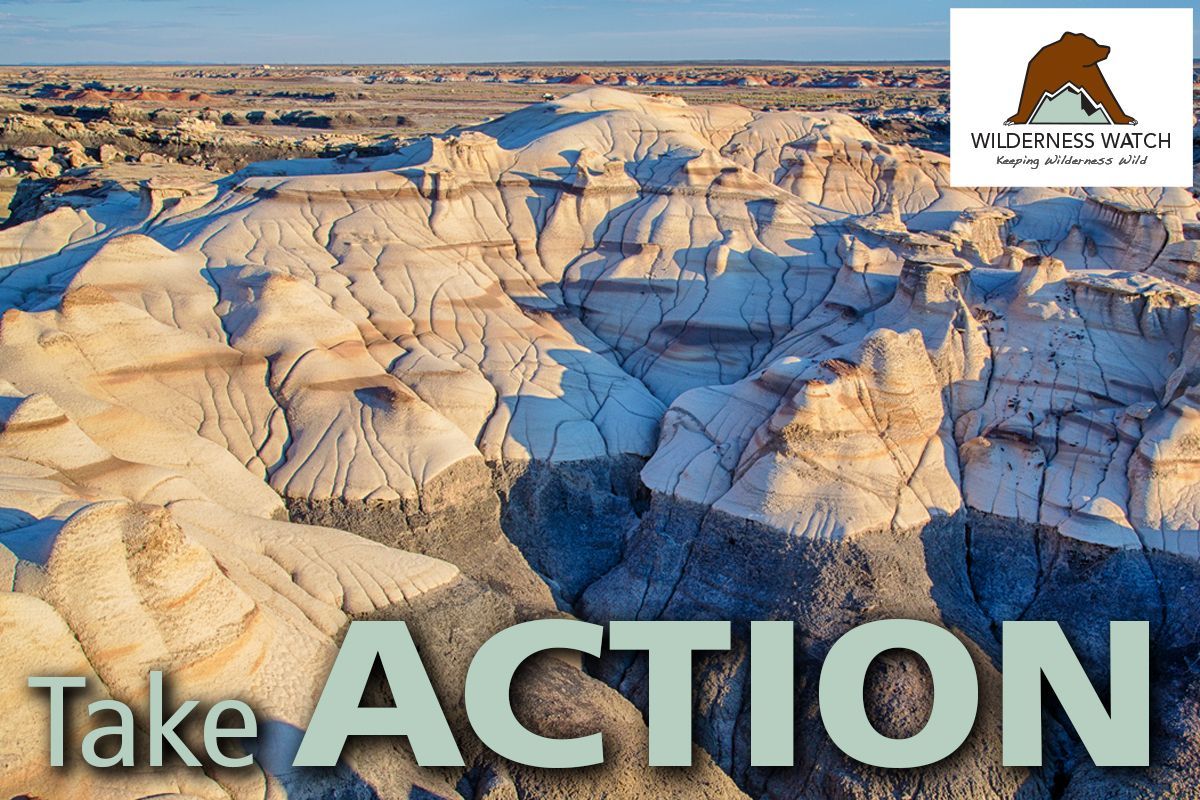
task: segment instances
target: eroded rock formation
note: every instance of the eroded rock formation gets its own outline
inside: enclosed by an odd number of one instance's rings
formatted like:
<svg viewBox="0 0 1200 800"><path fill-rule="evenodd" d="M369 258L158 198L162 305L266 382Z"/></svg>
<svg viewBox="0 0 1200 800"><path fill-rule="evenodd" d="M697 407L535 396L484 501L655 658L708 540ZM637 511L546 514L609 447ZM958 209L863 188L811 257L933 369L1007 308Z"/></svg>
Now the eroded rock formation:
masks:
<svg viewBox="0 0 1200 800"><path fill-rule="evenodd" d="M55 211L0 233L0 538L14 593L0 597L6 642L47 641L36 658L22 646L5 647L10 686L36 668L96 674L112 696L135 703L147 668L166 665L197 698L236 687L282 730L255 776L152 774L70 792L260 797L330 788L405 798L413 786L444 797L730 797L738 790L704 755L695 770L667 777L639 768L644 729L632 705L575 667L548 663L517 694L555 732L609 722L621 756L593 776L544 775L503 764L474 743L466 775L427 774L391 745L356 748L336 775L297 775L280 755L305 722L340 631L352 616L402 617L421 631L449 707L471 643L516 620L566 611L591 619L795 619L800 675L797 767L769 772L748 767L744 647L701 663L695 738L724 772L755 798L1142 796L1088 762L1063 727L1040 772L1001 768L996 709L999 621L1021 618L1059 619L1095 675L1104 676L1108 619L1151 619L1156 653L1156 764L1136 778L1151 794L1197 785L1196 584L1200 546L1200 496L1195 492L1200 386L1196 333L1198 202L1182 190L973 190L949 187L947 158L877 140L848 116L701 106L596 87L376 158L262 163L209 186L154 185ZM815 669L834 638L854 624L895 615L946 624L967 641L980 669L985 709L974 736L951 761L916 774L870 771L838 754L815 717ZM899 657L882 662L868 692L881 726L899 736L920 726L930 691L919 663ZM103 772L62 778L25 750L7 755L4 789L54 795L61 780L110 781ZM645 700L645 663L611 658L593 670L637 704ZM35 740L43 719L20 719Z"/></svg>

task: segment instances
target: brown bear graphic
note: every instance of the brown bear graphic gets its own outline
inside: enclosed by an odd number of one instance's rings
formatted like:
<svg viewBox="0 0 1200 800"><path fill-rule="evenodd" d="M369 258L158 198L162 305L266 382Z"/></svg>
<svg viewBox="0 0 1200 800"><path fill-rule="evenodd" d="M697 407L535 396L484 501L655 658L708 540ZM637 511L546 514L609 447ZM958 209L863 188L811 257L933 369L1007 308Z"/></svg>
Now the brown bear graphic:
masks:
<svg viewBox="0 0 1200 800"><path fill-rule="evenodd" d="M1059 40L1041 48L1029 62L1021 95L1018 112L1008 119L1006 124L1023 124L1028 122L1045 93L1053 94L1069 82L1086 91L1093 101L1103 106L1114 123L1136 125L1137 121L1123 111L1108 85L1099 67L1099 63L1109 56L1110 48L1098 43L1087 35L1065 32Z"/></svg>

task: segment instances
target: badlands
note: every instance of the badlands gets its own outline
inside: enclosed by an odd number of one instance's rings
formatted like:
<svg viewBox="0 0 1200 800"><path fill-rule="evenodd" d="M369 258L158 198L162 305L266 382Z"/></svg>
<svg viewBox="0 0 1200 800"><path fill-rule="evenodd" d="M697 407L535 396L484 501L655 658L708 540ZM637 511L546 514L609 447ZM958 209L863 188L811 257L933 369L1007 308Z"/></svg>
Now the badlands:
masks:
<svg viewBox="0 0 1200 800"><path fill-rule="evenodd" d="M0 595L5 736L0 740L0 790L30 798L836 798L1138 798L1195 796L1200 783L1200 203L1189 190L951 189L946 156L881 140L841 111L764 110L593 86L452 132L398 143L390 153L256 162L228 175L165 168L44 207L0 232L0 562L12 591ZM696 657L695 766L687 770L645 769L647 663L638 657L532 663L514 687L514 706L532 730L554 737L606 731L607 764L581 773L537 770L500 760L471 736L459 688L471 653L494 632L516 621L565 615L591 620L734 619L735 648ZM924 770L875 770L846 758L816 718L817 672L832 642L856 624L893 617L928 620L953 630L971 650L980 678L981 715L969 740L952 758ZM1118 770L1094 768L1063 714L1050 703L1043 768L1000 767L998 636L1003 620L1058 620L1104 696L1110 619L1150 620L1153 668L1151 766ZM120 771L45 767L46 704L24 687L28 674L83 674L93 697L113 697L145 714L147 671L165 669L177 699L245 699L262 722L254 769ZM402 741L361 739L336 770L293 770L290 760L348 621L371 618L408 621L469 764L467 770L421 770ZM747 620L797 622L797 767L774 770L749 766ZM874 721L888 736L909 736L923 725L932 695L922 663L899 650L877 661L865 690Z"/></svg>
<svg viewBox="0 0 1200 800"><path fill-rule="evenodd" d="M0 66L0 222L16 192L10 219L27 219L63 194L82 195L109 181L125 181L124 162L176 163L192 170L234 171L253 161L287 158L382 154L421 136L477 124L549 97L558 97L595 85L614 85L647 95L667 91L683 95L690 104L737 103L753 108L812 108L853 112L884 142L906 141L944 152L947 145L948 67L943 63L870 64L736 63L690 63L389 66L363 65L154 66L141 65Z"/></svg>

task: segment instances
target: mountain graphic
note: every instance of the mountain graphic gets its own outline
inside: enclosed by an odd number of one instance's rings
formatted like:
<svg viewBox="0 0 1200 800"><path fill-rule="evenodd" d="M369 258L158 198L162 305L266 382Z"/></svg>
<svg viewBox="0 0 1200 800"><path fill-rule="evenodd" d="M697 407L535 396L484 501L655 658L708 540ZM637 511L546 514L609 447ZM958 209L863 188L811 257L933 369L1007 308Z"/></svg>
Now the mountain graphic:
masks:
<svg viewBox="0 0 1200 800"><path fill-rule="evenodd" d="M1054 92L1044 92L1027 124L1113 124L1111 116L1102 104L1095 101L1086 90L1068 82Z"/></svg>

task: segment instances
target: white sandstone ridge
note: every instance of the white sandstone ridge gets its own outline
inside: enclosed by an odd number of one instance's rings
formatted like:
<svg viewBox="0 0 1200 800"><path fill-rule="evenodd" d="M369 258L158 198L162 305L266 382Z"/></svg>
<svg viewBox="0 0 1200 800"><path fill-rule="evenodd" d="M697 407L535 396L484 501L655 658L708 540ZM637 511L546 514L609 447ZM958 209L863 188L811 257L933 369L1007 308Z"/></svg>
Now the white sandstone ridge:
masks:
<svg viewBox="0 0 1200 800"><path fill-rule="evenodd" d="M759 370L733 385L692 390L678 398L665 417L661 445L642 474L648 485L658 491L798 534L834 538L872 530L906 530L964 507L1056 529L1073 538L1118 547L1149 547L1200 557L1200 535L1192 476L1197 412L1196 310L1200 295L1148 275L1072 272L1054 259L1029 258L1020 273L908 264L890 300L873 308L870 295L839 294L840 325L832 314L797 329Z"/></svg>
<svg viewBox="0 0 1200 800"><path fill-rule="evenodd" d="M409 624L461 637L481 637L515 620L497 613L505 598L481 598L457 567L444 561L391 548L340 530L295 524L230 507L231 496L211 497L178 470L121 459L88 436L47 394L24 395L0 382L0 624L4 646L0 658L0 695L9 711L0 745L0 790L7 796L91 798L175 797L181 800L271 800L344 796L461 798L450 777L422 770L385 740L368 741L347 751L339 770L297 771L290 765L335 656L340 635L352 618L401 610ZM87 715L88 703L112 697L131 707L143 729L148 718L147 673L161 669L175 698L198 700L203 708L235 696L252 706L259 722L252 767L231 769L90 769L77 763L81 736L107 719ZM648 735L635 708L576 669L560 666L557 673L523 687L527 703L546 710L562 725L615 730L609 741L618 761L586 789L537 775L503 779L528 797L596 797L644 792L646 796L732 800L743 796L703 755L691 776L645 778L633 764ZM50 768L43 746L50 726L49 705L24 685L34 675L73 675L88 681L67 706L67 768ZM202 727L187 722L179 729L185 745L202 754ZM439 662L444 670L466 671L467 645L458 665ZM488 759L476 743L466 743L472 760Z"/></svg>
<svg viewBox="0 0 1200 800"><path fill-rule="evenodd" d="M318 519L421 528L427 551L474 554L499 541L497 492L536 507L510 527L562 596L576 595L620 558L637 488L623 489L616 465L640 465L652 491L801 538L842 539L876 531L908 532L963 509L1054 529L1083 541L1200 555L1200 340L1197 336L1199 205L1186 190L974 190L949 188L946 158L880 142L844 114L768 113L593 88L377 158L264 163L204 187L145 186L139 198L121 191L0 231L0 565L11 592L0 594L1 675L13 717L0 790L42 797L184 796L255 798L298 796L280 751L240 776L46 770L41 710L15 697L28 674L86 674L98 690L141 709L148 667L168 667L180 691L198 699L246 698L293 743L348 618L431 602L473 617L506 603L516 620L515 586L550 596L509 547L455 565L326 528L283 522L289 507ZM523 796L737 796L715 768L672 778L626 768L633 758L613 758L615 778L578 786L531 774L513 776ZM539 702L590 703L578 720L620 719L626 753L641 752L636 712L577 671L542 686ZM404 757L366 749L350 767L405 798L418 777ZM533 475L523 486L494 485L495 476ZM459 796L441 777L435 796ZM440 551L437 536L463 540Z"/></svg>
<svg viewBox="0 0 1200 800"><path fill-rule="evenodd" d="M780 358L825 360L837 346L850 354L873 329L919 330L940 385L953 446L947 440L946 474L967 482L966 505L1060 526L1085 512L1069 507L1102 490L1088 482L1045 493L1022 484L1020 497L984 499L969 489L981 451L967 441L1020 436L1019 419L1036 418L1027 439L1055 475L1072 417L1151 403L1147 426L1167 411L1163 383L1186 358L1198 203L1184 190L973 190L948 187L948 159L907 147L880 144L853 118L836 113L766 112L595 88L521 110L475 129L423 140L382 158L265 162L209 186L180 192L148 184L140 199L117 193L86 208L66 208L0 233L0 376L23 394L50 396L85 433L124 460L175 471L204 493L259 517L282 513L280 501L420 504L432 486L452 500L463 475L485 475L484 464L579 462L654 455L665 407L692 389L727 392L779 369ZM1016 273L1028 256L1051 255L1071 270L1034 293ZM659 453L650 473L656 490L690 482ZM711 434L728 462L737 437L723 430ZM1103 373L1114 358L1141 366L1117 378ZM715 501L722 476L686 493ZM941 491L925 497L926 511L943 509ZM807 511L785 505L775 513L800 519ZM910 480L909 467L898 467L890 480ZM1128 513L1129 499L1109 498Z"/></svg>
<svg viewBox="0 0 1200 800"><path fill-rule="evenodd" d="M304 727L336 651L335 637L352 616L413 600L458 580L459 570L445 562L385 547L344 532L276 521L217 503L178 471L121 459L87 436L48 395L21 396L11 385L0 385L0 559L6 592L0 594L5 646L0 664L10 716L3 742L1 786L7 794L52 797L127 797L177 793L206 798L282 796L278 777L258 768L232 772L216 780L202 773L173 770L132 774L111 770L48 770L46 753L28 743L46 739L48 705L30 701L23 679L30 675L81 675L90 678L91 700L110 695L145 713L147 671L159 668L170 674L175 693L211 703L236 695L250 703L265 724L298 729ZM86 703L73 703L74 730L87 729Z"/></svg>
<svg viewBox="0 0 1200 800"><path fill-rule="evenodd" d="M871 332L859 345L831 349L821 358L782 357L751 379L730 386L701 388L683 395L666 415L662 445L642 475L650 487L668 489L679 497L805 537L835 539L870 530L915 528L929 521L931 513L951 514L961 506L956 467L946 454L954 450L941 399L942 387L918 330L895 333L887 328Z"/></svg>

